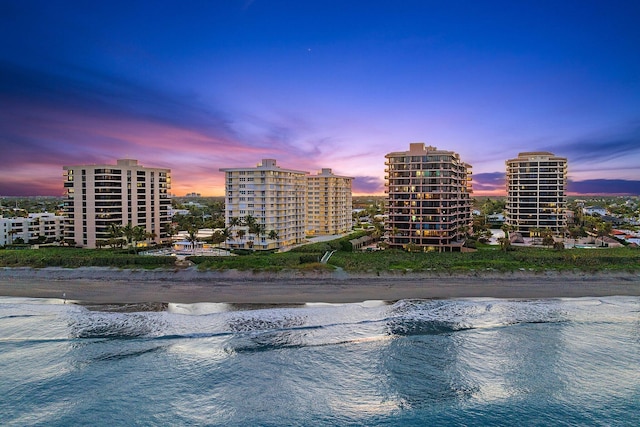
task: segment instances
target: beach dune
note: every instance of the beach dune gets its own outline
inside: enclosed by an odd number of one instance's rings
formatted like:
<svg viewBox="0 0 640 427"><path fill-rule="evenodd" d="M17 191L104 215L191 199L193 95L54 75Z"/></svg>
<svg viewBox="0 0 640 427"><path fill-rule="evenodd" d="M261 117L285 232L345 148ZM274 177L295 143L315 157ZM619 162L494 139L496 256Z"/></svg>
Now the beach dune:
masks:
<svg viewBox="0 0 640 427"><path fill-rule="evenodd" d="M351 274L340 271L333 273L302 273L298 272L260 273L234 271L199 271L193 268L177 270L126 270L107 268L84 268L72 269L50 268L39 269L25 268L5 268L0 270L0 296L47 298L64 298L86 304L105 304L171 302L180 303L210 302L272 304L302 303L311 302L344 303L372 300L386 300L442 298L483 297L524 299L545 298L610 296L617 295L640 296L640 274L619 272L611 273L571 273L522 271L507 273L490 272L459 274L425 272L421 273Z"/></svg>

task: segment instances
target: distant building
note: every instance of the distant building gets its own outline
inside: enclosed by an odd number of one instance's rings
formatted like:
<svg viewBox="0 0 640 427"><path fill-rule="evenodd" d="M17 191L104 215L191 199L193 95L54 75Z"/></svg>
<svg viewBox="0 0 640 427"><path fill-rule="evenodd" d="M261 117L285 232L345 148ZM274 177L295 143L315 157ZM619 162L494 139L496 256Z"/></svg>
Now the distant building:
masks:
<svg viewBox="0 0 640 427"><path fill-rule="evenodd" d="M172 207L170 207L168 211L168 215L172 218L176 215L186 216L190 214L190 210L188 209L175 209Z"/></svg>
<svg viewBox="0 0 640 427"><path fill-rule="evenodd" d="M308 197L307 202L307 234L314 235L334 235L349 232L352 228L352 177L341 176L333 174L331 169L324 168L316 175L307 176Z"/></svg>
<svg viewBox="0 0 640 427"><path fill-rule="evenodd" d="M232 234L227 241L227 246L233 248L275 249L294 245L303 242L305 235L306 222L307 172L280 168L274 159L264 159L254 168L223 168L219 170L225 173L225 223ZM252 217L263 229L263 234L257 235L250 233L249 227L234 224L237 220L242 220L248 216Z"/></svg>
<svg viewBox="0 0 640 427"><path fill-rule="evenodd" d="M510 226L513 230L529 237L531 229L549 229L556 234L561 233L566 226L566 214L567 159L548 152L520 152L518 157L506 161L507 181L506 224Z"/></svg>
<svg viewBox="0 0 640 427"><path fill-rule="evenodd" d="M201 193L197 193L193 192L192 193L188 193L184 196L187 197L197 198L201 197Z"/></svg>
<svg viewBox="0 0 640 427"><path fill-rule="evenodd" d="M64 234L64 217L44 212L46 213L32 213L25 217L0 218L0 246L4 246L12 244L19 238L25 243L32 242L51 243L62 239Z"/></svg>
<svg viewBox="0 0 640 427"><path fill-rule="evenodd" d="M424 250L453 251L460 251L465 242L465 233L471 229L471 166L461 160L458 154L451 151L441 150L423 143L411 143L409 151L388 153L386 157L386 190L388 194L387 207L388 220L385 227L390 247L401 248L411 244L417 245Z"/></svg>
<svg viewBox="0 0 640 427"><path fill-rule="evenodd" d="M487 215L486 220L487 222L490 226L499 228L504 224L506 219L505 218L503 214L493 213L495 214Z"/></svg>
<svg viewBox="0 0 640 427"><path fill-rule="evenodd" d="M574 211L567 209L565 209L564 212L567 224L575 224L575 215Z"/></svg>
<svg viewBox="0 0 640 427"><path fill-rule="evenodd" d="M78 246L95 249L97 240L109 240L111 225L124 226L128 224L143 227L147 232L155 234L155 241L159 242L167 238L165 226L170 222L169 209L171 202L169 191L171 184L171 173L169 169L159 168L149 168L139 165L137 160L129 159L119 159L116 165L84 165L64 166L64 186L66 193L66 199L64 204L65 222L65 239L73 242Z"/></svg>
<svg viewBox="0 0 640 427"><path fill-rule="evenodd" d="M600 216L602 216L607 215L607 211L605 208L598 206L586 206L588 207L583 207L582 210L583 214L588 215L592 215L596 214Z"/></svg>

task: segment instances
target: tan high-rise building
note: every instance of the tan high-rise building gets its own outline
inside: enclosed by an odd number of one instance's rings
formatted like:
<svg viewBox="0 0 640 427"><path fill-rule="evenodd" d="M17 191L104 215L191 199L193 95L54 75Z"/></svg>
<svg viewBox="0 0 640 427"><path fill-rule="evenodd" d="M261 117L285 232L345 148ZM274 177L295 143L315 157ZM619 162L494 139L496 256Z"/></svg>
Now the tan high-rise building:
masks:
<svg viewBox="0 0 640 427"><path fill-rule="evenodd" d="M558 157L549 152L524 152L519 154L517 158L506 161L507 200L506 205L506 223L514 231L519 232L528 237L531 229L549 229L556 234L561 233L566 225L565 211L566 207L567 159L562 157Z"/></svg>
<svg viewBox="0 0 640 427"><path fill-rule="evenodd" d="M303 242L305 235L306 218L307 172L280 168L273 159L264 159L254 168L221 168L220 171L225 172L225 222L231 233L227 246L234 248L277 249L294 245ZM262 233L251 233L249 227L242 224L249 215L263 229Z"/></svg>
<svg viewBox="0 0 640 427"><path fill-rule="evenodd" d="M65 224L64 239L73 242L78 246L96 248L96 240L107 240L111 237L110 231L111 225L122 226L130 225L143 227L147 232L155 235L154 241L159 242L166 238L165 227L171 220L168 213L171 201L169 192L171 180L169 169L142 167L135 159L119 159L116 165L85 165L63 166L66 197L64 204Z"/></svg>
<svg viewBox="0 0 640 427"><path fill-rule="evenodd" d="M352 177L334 175L331 169L325 168L316 175L307 176L308 193L307 202L307 233L311 235L334 235L349 232L352 227Z"/></svg>
<svg viewBox="0 0 640 427"><path fill-rule="evenodd" d="M405 248L410 244L416 245L424 250L453 251L460 251L465 242L465 233L471 229L471 166L461 161L457 153L438 149L421 143L411 143L409 151L387 153L385 164L388 220L384 228L391 248Z"/></svg>

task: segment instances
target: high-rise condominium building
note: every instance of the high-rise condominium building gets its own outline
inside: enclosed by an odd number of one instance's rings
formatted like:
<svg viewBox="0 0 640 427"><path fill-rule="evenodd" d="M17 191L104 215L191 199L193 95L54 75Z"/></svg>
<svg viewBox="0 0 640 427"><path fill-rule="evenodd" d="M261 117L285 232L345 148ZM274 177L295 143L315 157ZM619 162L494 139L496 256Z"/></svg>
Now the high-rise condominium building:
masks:
<svg viewBox="0 0 640 427"><path fill-rule="evenodd" d="M524 152L519 154L517 158L506 161L507 175L507 181L506 224L516 231L526 236L530 235L532 229L549 229L554 233L560 233L566 225L565 211L566 207L567 159L562 157L558 157L549 152Z"/></svg>
<svg viewBox="0 0 640 427"><path fill-rule="evenodd" d="M352 177L334 175L331 169L325 168L316 175L307 176L308 189L307 208L307 233L311 235L334 235L349 232L352 227Z"/></svg>
<svg viewBox="0 0 640 427"><path fill-rule="evenodd" d="M385 227L390 247L402 248L412 244L425 250L452 251L460 251L465 241L465 233L471 229L471 166L461 161L459 155L451 151L439 150L435 147L427 146L423 143L411 143L409 151L388 153L385 164L388 220Z"/></svg>
<svg viewBox="0 0 640 427"><path fill-rule="evenodd" d="M157 243L166 237L165 227L170 221L169 212L170 202L170 169L149 168L139 165L137 160L129 159L119 159L116 165L85 165L63 166L66 197L64 205L65 219L65 239L74 242L79 247L96 248L96 240L108 240L111 236L111 225L122 226L130 225L143 227Z"/></svg>
<svg viewBox="0 0 640 427"><path fill-rule="evenodd" d="M231 234L227 242L228 247L242 248L251 247L257 249L272 249L290 246L302 242L305 236L306 214L307 172L280 168L273 159L264 159L255 168L223 168L219 170L225 173L225 222ZM257 228L247 226L246 221L248 215L262 230L256 234Z"/></svg>

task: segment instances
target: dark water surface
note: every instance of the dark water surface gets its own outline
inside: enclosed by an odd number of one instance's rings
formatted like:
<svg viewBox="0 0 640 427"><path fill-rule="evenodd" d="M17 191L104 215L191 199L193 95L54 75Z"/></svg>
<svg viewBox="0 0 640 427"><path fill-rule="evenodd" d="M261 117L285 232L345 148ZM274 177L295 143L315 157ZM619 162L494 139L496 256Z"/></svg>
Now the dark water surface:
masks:
<svg viewBox="0 0 640 427"><path fill-rule="evenodd" d="M494 299L415 300L334 305L254 306L215 304L169 304L165 311L116 310L112 307L83 307L56 300L0 298L0 426L128 425L222 425L226 426L337 425L462 425L466 426L565 425L640 426L640 297L611 297L518 301Z"/></svg>

